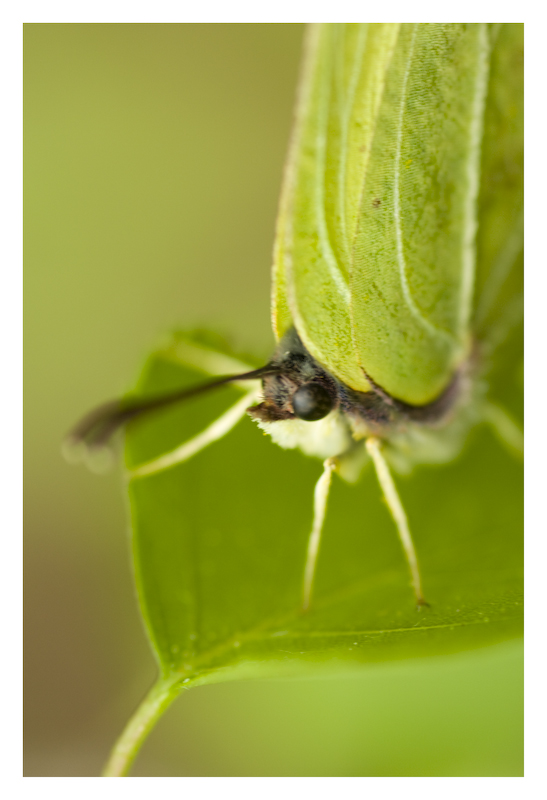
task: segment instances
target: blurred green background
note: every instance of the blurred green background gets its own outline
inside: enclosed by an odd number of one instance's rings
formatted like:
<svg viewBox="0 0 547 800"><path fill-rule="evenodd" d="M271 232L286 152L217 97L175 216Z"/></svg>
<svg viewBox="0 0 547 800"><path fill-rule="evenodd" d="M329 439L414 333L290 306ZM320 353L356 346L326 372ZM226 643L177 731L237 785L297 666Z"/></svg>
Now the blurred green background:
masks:
<svg viewBox="0 0 547 800"><path fill-rule="evenodd" d="M265 358L274 344L269 323L269 272L277 201L290 124L303 29L300 25L238 24L30 24L24 25L25 359L25 774L29 776L96 776L116 736L154 678L155 666L140 623L132 581L124 500L117 473L100 478L64 463L59 444L68 427L88 408L123 391L133 382L144 356L168 328L206 325L226 334L235 346ZM518 642L458 656L367 667L353 677L292 681L235 683L197 688L176 703L145 745L133 775L356 775L521 775L522 771L522 651Z"/></svg>

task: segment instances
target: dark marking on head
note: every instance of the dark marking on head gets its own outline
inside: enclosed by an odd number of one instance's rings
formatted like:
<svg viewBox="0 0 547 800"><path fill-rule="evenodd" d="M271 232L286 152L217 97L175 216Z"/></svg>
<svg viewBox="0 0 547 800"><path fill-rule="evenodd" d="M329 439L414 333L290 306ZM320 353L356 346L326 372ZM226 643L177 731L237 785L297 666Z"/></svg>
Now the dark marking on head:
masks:
<svg viewBox="0 0 547 800"><path fill-rule="evenodd" d="M371 392L361 392L353 390L326 371L306 350L295 329L291 329L280 342L269 366L271 373L263 377L263 402L247 410L251 417L266 422L272 422L297 418L312 422L325 417L331 410L338 409L354 419L365 421L370 431L378 435L411 421L420 424L433 424L443 421L454 406L460 394L461 386L461 377L458 372L449 386L437 400L423 407L412 406L392 397L379 386L363 371L371 386Z"/></svg>
<svg viewBox="0 0 547 800"><path fill-rule="evenodd" d="M334 398L331 393L319 382L314 381L304 384L297 389L292 398L292 402L294 414L300 419L307 421L316 421L325 417L332 409L334 405Z"/></svg>
<svg viewBox="0 0 547 800"><path fill-rule="evenodd" d="M276 370L278 374L266 375L263 380L263 402L248 409L249 416L262 421L272 422L297 418L312 422L324 417L332 410L339 408L344 413L353 414L381 427L389 423L392 412L375 392L362 393L352 390L325 370L306 350L295 330L291 329L280 342L271 362L271 368ZM311 392L316 398L317 408L312 409L309 386L313 386Z"/></svg>
<svg viewBox="0 0 547 800"><path fill-rule="evenodd" d="M271 422L290 419L300 416L293 407L293 399L304 385L314 384L314 392L330 399L330 408L323 416L338 405L337 382L312 357L303 346L295 330L291 329L281 340L271 362L271 368L277 373L266 376L263 381L263 389L264 399L262 403L249 409L249 413L253 418ZM323 398L323 408L327 405ZM304 395L298 395L303 401Z"/></svg>

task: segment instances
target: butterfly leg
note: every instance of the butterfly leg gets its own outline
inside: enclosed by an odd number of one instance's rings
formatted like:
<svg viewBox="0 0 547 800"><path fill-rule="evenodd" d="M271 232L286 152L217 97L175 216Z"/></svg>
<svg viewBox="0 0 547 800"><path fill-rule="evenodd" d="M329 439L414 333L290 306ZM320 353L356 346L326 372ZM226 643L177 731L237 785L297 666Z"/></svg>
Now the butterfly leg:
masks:
<svg viewBox="0 0 547 800"><path fill-rule="evenodd" d="M522 460L524 449L524 438L522 430L517 423L505 409L499 405L491 402L486 402L484 409L483 418L488 423L499 440L513 456Z"/></svg>
<svg viewBox="0 0 547 800"><path fill-rule="evenodd" d="M329 458L324 461L323 472L314 489L314 512L312 530L308 542L307 554L304 573L302 601L302 610L307 611L310 606L313 585L322 531L326 514L327 504L331 482L332 473L336 466L335 458Z"/></svg>
<svg viewBox="0 0 547 800"><path fill-rule="evenodd" d="M256 400L260 392L259 388L255 387L252 391L248 392L235 404L231 407L202 432L173 450L168 452L129 471L129 479L138 478L157 473L188 460L209 445L225 436L244 416L248 407Z"/></svg>
<svg viewBox="0 0 547 800"><path fill-rule="evenodd" d="M394 483L388 464L381 452L381 440L375 437L371 437L366 440L366 448L373 461L380 486L397 529L410 570L413 588L418 606L427 605L423 595L421 580L417 556L409 529L407 517Z"/></svg>

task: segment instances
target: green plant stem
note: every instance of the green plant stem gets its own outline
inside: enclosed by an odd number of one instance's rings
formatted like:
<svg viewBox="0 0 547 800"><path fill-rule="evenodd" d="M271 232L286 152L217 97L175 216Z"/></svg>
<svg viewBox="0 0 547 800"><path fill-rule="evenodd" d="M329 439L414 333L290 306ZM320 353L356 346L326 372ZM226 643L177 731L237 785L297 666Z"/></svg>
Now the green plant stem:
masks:
<svg viewBox="0 0 547 800"><path fill-rule="evenodd" d="M146 738L162 714L178 695L180 691L180 675L175 678L160 678L152 687L128 722L124 730L114 746L102 774L103 777L120 777L127 776L133 762Z"/></svg>

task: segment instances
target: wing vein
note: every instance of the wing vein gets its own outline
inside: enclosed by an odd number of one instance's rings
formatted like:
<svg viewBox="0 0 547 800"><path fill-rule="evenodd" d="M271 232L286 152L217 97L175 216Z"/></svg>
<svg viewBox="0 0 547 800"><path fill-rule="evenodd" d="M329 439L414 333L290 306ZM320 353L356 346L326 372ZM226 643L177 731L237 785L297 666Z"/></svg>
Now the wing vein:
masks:
<svg viewBox="0 0 547 800"><path fill-rule="evenodd" d="M362 26L359 31L358 44L355 51L345 106L341 112L342 122L340 164L340 171L338 187L338 201L341 224L341 228L344 234L344 246L349 267L350 261L351 235L347 229L346 198L349 139L349 123L355 105L357 85L359 80L362 58L366 47L368 35L368 26Z"/></svg>
<svg viewBox="0 0 547 800"><path fill-rule="evenodd" d="M315 142L317 163L315 187L315 209L321 252L331 277L344 303L345 308L349 307L350 297L349 286L340 269L330 241L328 229L325 217L325 189L324 185L326 172L327 119L332 90L331 80L328 80L329 90L324 92L324 97L319 107L318 122Z"/></svg>
<svg viewBox="0 0 547 800"><path fill-rule="evenodd" d="M418 24L415 23L403 81L400 104L396 146L394 178L394 215L396 234L397 259L400 279L403 295L407 306L412 315L420 325L432 335L436 337L441 337L453 342L453 337L444 330L437 327L425 318L413 300L408 282L406 262L404 253L400 201L400 188L399 183L401 155L403 132L403 123L407 90L414 50Z"/></svg>
<svg viewBox="0 0 547 800"><path fill-rule="evenodd" d="M477 71L469 135L469 154L466 167L468 190L465 202L462 247L462 275L458 321L458 328L460 339L464 337L469 324L474 286L475 264L475 240L478 223L477 216L477 202L479 187L480 156L485 102L489 69L488 58L489 45L486 24L481 23L478 35L478 48Z"/></svg>

